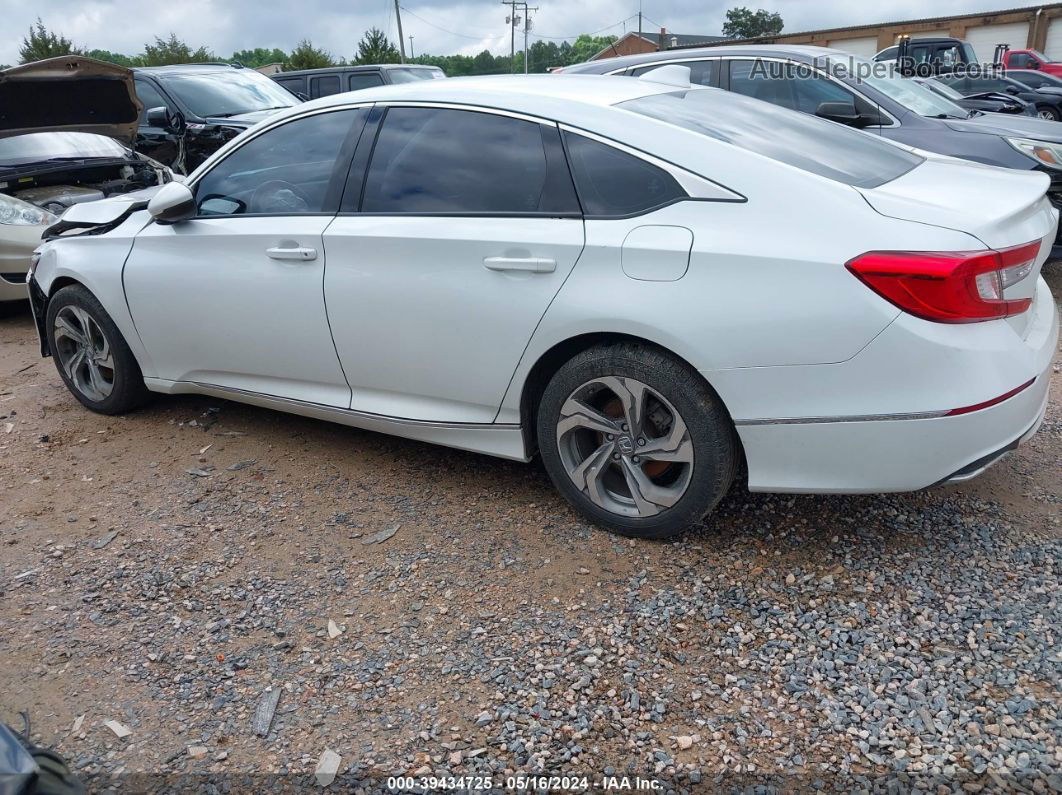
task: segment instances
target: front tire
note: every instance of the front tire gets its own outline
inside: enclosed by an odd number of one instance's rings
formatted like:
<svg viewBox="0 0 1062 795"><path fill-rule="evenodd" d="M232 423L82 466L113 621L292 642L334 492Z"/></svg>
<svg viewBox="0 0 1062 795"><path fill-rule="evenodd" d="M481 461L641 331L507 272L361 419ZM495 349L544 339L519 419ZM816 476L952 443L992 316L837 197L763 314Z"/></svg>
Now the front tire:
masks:
<svg viewBox="0 0 1062 795"><path fill-rule="evenodd" d="M702 519L722 499L733 481L739 457L735 428L720 400L695 370L676 358L648 346L622 343L594 347L575 356L560 368L547 385L539 405L536 431L542 460L555 486L572 505L593 521L621 535L645 538L664 538L680 532Z"/></svg>
<svg viewBox="0 0 1062 795"><path fill-rule="evenodd" d="M1042 119L1054 121L1059 121L1062 116L1057 109L1050 106L1043 105L1037 107L1037 116Z"/></svg>
<svg viewBox="0 0 1062 795"><path fill-rule="evenodd" d="M139 366L117 327L94 295L81 285L71 285L61 289L49 300L46 315L46 329L49 347L60 376L71 393L85 406L95 412L110 415L121 414L144 405L150 398Z"/></svg>

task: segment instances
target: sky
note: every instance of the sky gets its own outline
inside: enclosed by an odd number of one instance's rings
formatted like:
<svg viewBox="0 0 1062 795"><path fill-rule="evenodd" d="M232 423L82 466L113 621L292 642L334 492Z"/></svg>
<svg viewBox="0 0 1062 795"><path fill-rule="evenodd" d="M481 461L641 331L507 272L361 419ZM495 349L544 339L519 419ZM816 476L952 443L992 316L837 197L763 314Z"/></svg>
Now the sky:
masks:
<svg viewBox="0 0 1062 795"><path fill-rule="evenodd" d="M173 32L194 47L203 45L225 58L237 50L256 47L291 49L304 37L340 57L351 58L364 31L372 25L384 29L394 42L398 41L393 0L178 0L0 0L0 14L6 35L0 37L0 64L17 64L20 39L39 15L46 26L72 39L76 46L134 54L142 51L144 43ZM675 33L719 35L727 8L741 5L780 12L788 32L995 10L1029 5L1028 0L938 0L928 5L922 0L894 0L888 3L866 3L849 0L640 0L645 30L656 32L662 26ZM498 54L509 50L509 28L505 21L507 8L498 0L401 0L403 31L415 54L475 54L486 48ZM528 0L535 5L531 42L540 37L560 42L582 33L617 34L637 28L638 0Z"/></svg>

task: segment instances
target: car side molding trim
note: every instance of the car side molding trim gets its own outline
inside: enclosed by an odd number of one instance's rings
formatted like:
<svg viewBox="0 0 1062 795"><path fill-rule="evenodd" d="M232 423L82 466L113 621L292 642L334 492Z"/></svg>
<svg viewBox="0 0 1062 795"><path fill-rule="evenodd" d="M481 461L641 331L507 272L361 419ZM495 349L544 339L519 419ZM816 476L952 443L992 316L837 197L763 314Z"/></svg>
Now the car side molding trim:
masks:
<svg viewBox="0 0 1062 795"><path fill-rule="evenodd" d="M313 418L357 428L523 462L529 461L522 427L516 424L470 423L450 423L393 417L235 388L200 382L145 378L145 383L149 390L166 394L200 394Z"/></svg>
<svg viewBox="0 0 1062 795"><path fill-rule="evenodd" d="M737 426L788 425L801 424L813 424L890 421L906 420L934 419L948 415L947 409L938 411L888 414L836 416L782 418L772 418L738 419L734 421Z"/></svg>

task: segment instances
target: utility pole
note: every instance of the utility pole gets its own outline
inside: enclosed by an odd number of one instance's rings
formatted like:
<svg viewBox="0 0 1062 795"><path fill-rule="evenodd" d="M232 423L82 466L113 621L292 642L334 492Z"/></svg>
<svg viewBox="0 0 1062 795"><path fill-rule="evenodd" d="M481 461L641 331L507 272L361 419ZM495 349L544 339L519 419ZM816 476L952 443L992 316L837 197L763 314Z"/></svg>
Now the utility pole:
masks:
<svg viewBox="0 0 1062 795"><path fill-rule="evenodd" d="M395 12L397 21L399 45L400 45L400 63L406 63L405 52L405 44L400 13L399 0L395 0Z"/></svg>
<svg viewBox="0 0 1062 795"><path fill-rule="evenodd" d="M517 0L502 0L502 5L510 5L510 14L507 18L507 22L510 26L511 41L510 62L510 71L514 72L515 50L515 32L516 20L515 9L517 4Z"/></svg>
<svg viewBox="0 0 1062 795"><path fill-rule="evenodd" d="M537 12L538 8L529 8L526 2L523 3L524 9L524 73L528 75L529 67L529 59L528 36L531 25L530 12L533 11Z"/></svg>
<svg viewBox="0 0 1062 795"><path fill-rule="evenodd" d="M638 25L638 37L641 38L642 36L642 5L641 0L639 0Z"/></svg>
<svg viewBox="0 0 1062 795"><path fill-rule="evenodd" d="M412 61L415 57L413 46L413 42L414 36L412 34L408 36L410 43L410 57Z"/></svg>

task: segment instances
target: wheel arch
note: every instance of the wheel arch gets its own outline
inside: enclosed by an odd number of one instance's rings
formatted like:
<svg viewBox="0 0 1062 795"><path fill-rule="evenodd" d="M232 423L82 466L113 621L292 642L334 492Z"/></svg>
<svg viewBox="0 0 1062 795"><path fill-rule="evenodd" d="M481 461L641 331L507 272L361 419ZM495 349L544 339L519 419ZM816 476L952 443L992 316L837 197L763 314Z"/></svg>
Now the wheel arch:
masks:
<svg viewBox="0 0 1062 795"><path fill-rule="evenodd" d="M529 456L537 452L536 428L538 407L547 384L563 364L579 353L596 346L631 343L654 349L676 359L688 367L712 392L727 413L729 420L733 423L731 412L722 397L710 382L684 357L665 346L643 337L619 332L589 332L570 337L557 343L542 353L528 371L521 387L520 408L520 419L523 430L525 447ZM744 464L744 451L735 426L735 437L739 454Z"/></svg>

